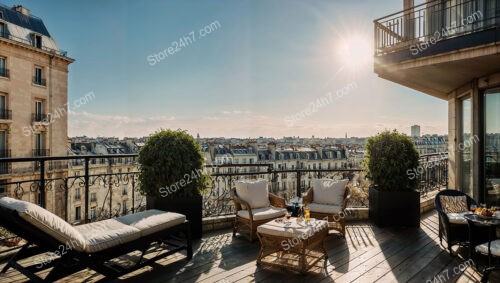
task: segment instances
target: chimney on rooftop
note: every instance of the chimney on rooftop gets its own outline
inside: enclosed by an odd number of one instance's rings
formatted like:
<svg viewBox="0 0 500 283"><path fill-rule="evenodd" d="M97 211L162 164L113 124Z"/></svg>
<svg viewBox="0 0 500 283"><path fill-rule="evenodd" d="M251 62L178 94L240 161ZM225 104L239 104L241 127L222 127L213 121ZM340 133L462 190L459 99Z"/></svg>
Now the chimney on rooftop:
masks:
<svg viewBox="0 0 500 283"><path fill-rule="evenodd" d="M276 147L276 143L274 142L269 142L268 145L268 150L270 151L271 155L271 160L275 160Z"/></svg>
<svg viewBox="0 0 500 283"><path fill-rule="evenodd" d="M21 5L14 5L12 8L12 10L22 13L23 15L30 16L30 10L26 8Z"/></svg>

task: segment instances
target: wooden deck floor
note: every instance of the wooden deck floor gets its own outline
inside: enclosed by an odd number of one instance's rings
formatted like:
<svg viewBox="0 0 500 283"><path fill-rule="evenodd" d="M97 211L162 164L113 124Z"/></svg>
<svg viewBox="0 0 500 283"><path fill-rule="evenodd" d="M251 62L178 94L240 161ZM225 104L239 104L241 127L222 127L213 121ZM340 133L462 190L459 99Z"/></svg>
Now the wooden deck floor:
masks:
<svg viewBox="0 0 500 283"><path fill-rule="evenodd" d="M348 225L346 239L334 235L329 236L325 243L329 256L327 263L327 275L319 268L304 276L288 272L258 268L255 261L259 250L259 242L250 243L241 238L233 238L230 230L205 235L195 246L196 251L193 260L187 261L182 253L157 261L154 266L144 268L117 280L117 282L247 282L434 282L478 282L481 276L473 265L460 272L460 268L465 266L463 256L452 257L439 245L438 232L438 219L435 211L422 216L421 229L401 228L380 229L365 222L355 222ZM93 282L103 277L91 271L83 271L60 281L64 282ZM0 278L1 282L27 282L19 272L10 270L5 278ZM464 249L460 249L460 254L466 254ZM498 274L494 274L495 280L499 280Z"/></svg>

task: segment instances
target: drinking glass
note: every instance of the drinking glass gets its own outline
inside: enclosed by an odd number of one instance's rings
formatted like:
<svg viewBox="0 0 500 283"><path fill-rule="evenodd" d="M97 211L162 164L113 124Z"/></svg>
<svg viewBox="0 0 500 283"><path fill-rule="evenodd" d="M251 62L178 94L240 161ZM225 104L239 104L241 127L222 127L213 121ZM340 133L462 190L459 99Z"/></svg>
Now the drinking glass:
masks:
<svg viewBox="0 0 500 283"><path fill-rule="evenodd" d="M291 216L290 212L286 211L288 212L285 214L285 224L288 224L286 225L290 224L290 220Z"/></svg>
<svg viewBox="0 0 500 283"><path fill-rule="evenodd" d="M475 214L476 208L477 210L477 205L473 204L470 206L470 209L473 214L474 212Z"/></svg>
<svg viewBox="0 0 500 283"><path fill-rule="evenodd" d="M306 224L309 224L310 220L310 210L307 206L304 210L304 216Z"/></svg>

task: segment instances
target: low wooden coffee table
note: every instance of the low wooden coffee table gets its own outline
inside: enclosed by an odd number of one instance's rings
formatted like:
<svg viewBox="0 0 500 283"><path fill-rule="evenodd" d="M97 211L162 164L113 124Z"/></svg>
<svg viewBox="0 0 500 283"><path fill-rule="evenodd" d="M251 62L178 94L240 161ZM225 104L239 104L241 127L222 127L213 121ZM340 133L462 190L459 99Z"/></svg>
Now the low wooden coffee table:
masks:
<svg viewBox="0 0 500 283"><path fill-rule="evenodd" d="M257 233L261 246L260 252L257 261L257 265L267 265L300 272L305 273L312 267L316 265L320 260L324 260L324 266L326 266L326 260L328 256L323 244L325 239L328 234L328 221L312 219L308 226L303 223L297 223L295 218L290 218L291 223L287 225L283 222L277 222L277 220L273 220L257 227Z"/></svg>

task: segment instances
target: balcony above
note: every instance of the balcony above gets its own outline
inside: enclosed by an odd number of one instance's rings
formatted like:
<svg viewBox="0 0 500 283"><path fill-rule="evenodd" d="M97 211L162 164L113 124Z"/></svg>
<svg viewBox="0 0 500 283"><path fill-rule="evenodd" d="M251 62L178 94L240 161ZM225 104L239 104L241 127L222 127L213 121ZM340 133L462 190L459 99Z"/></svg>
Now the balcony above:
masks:
<svg viewBox="0 0 500 283"><path fill-rule="evenodd" d="M43 113L32 113L32 123L48 122L47 119L48 119L48 115Z"/></svg>
<svg viewBox="0 0 500 283"><path fill-rule="evenodd" d="M51 150L47 149L35 148L37 149L33 149L32 155L35 157L39 157L48 156L50 155L50 151Z"/></svg>
<svg viewBox="0 0 500 283"><path fill-rule="evenodd" d="M0 120L11 120L12 118L12 110L5 109L1 109L0 107Z"/></svg>
<svg viewBox="0 0 500 283"><path fill-rule="evenodd" d="M438 2L434 1L416 6L387 16L374 21L374 35L375 51L374 70L380 77L439 98L447 99L447 94L471 81L476 78L486 76L500 71L500 48L498 44L500 40L500 7L495 7L495 1L481 0L469 0L455 4L449 1Z"/></svg>
<svg viewBox="0 0 500 283"><path fill-rule="evenodd" d="M46 79L44 78L39 77L35 76L33 78L33 84L42 86L46 86Z"/></svg>
<svg viewBox="0 0 500 283"><path fill-rule="evenodd" d="M9 69L5 68L0 68L0 77L9 78L10 78Z"/></svg>

